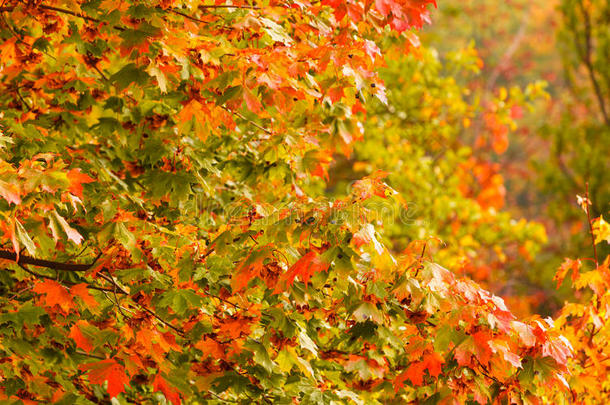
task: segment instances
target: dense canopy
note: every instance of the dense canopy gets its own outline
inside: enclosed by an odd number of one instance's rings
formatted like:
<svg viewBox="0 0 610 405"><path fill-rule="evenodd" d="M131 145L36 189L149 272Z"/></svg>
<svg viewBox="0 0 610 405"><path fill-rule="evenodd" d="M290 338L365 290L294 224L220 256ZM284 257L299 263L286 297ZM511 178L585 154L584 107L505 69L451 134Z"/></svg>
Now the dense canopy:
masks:
<svg viewBox="0 0 610 405"><path fill-rule="evenodd" d="M506 150L506 132L537 87L498 96L496 110L484 110L466 98L462 86L445 73L435 53L420 47L416 31L429 22L434 0L210 1L24 1L6 0L0 7L0 260L0 399L18 403L211 403L465 403L558 401L576 394L568 380L574 342L587 339L566 313L555 327L552 318L517 319L501 299L467 277L491 270L481 262L503 253L502 243L516 243L522 261L535 254L546 235L537 224L514 221L501 211L505 187L497 168L460 143L460 135L474 117L484 117L495 151ZM579 274L572 261L560 270L560 280L572 268L574 280L604 298L583 306L601 326L609 263L600 259L595 271ZM473 52L454 55L454 70L478 72L480 62ZM591 219L598 244L608 241L607 223Z"/></svg>

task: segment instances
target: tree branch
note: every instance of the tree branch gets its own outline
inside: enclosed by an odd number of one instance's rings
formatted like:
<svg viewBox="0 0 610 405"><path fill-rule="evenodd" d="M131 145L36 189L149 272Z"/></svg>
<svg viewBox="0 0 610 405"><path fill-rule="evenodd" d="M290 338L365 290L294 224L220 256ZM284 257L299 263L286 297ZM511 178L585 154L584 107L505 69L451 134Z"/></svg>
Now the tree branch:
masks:
<svg viewBox="0 0 610 405"><path fill-rule="evenodd" d="M21 263L17 263L21 269L34 276L40 278L52 280L56 281L57 278L46 275L34 272L35 271L30 270ZM112 289L108 289L106 288L93 285L87 283L87 288L102 291L112 292ZM69 281L65 280L61 280L60 282L69 286L79 284L79 283Z"/></svg>
<svg viewBox="0 0 610 405"><path fill-rule="evenodd" d="M585 48L581 55L584 64L586 68L603 118L606 125L610 125L610 117L607 110L603 92L597 79L593 65L592 58L593 47L592 43L591 22L591 18L582 1L580 0L578 3L584 19L584 44ZM575 31L575 37L577 34Z"/></svg>
<svg viewBox="0 0 610 405"><path fill-rule="evenodd" d="M34 258L20 254L18 262L16 253L5 250L0 250L0 259L12 260L18 264L27 264L36 266L49 268L55 270L69 271L80 272L89 270L95 263L99 257L95 259L93 263L89 264L66 263Z"/></svg>

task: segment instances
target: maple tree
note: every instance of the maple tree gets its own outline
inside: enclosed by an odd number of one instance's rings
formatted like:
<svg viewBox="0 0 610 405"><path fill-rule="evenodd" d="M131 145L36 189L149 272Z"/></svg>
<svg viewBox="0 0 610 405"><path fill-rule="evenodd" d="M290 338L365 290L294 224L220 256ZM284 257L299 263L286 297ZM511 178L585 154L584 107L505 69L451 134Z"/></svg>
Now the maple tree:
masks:
<svg viewBox="0 0 610 405"><path fill-rule="evenodd" d="M410 52L418 45L414 30L427 22L432 0L244 2L6 1L0 6L0 106L2 127L0 181L2 240L0 374L2 399L18 402L99 403L113 398L120 403L166 402L317 403L345 402L370 403L441 401L536 401L566 392L570 345L547 320L536 317L519 322L499 298L427 259L432 242L399 229L384 231L372 205L404 206L407 185L377 169L410 171L413 177L434 167L396 169L394 158L410 149L392 151L387 158L367 155L381 144L378 125L399 138L390 113L398 98L388 100L380 71L389 48ZM501 207L501 178L467 153L445 161L445 174L459 169L475 175L452 187L455 198L489 223L498 221L506 234L513 228L508 218L488 209ZM341 155L368 161L372 170L354 180L349 192L330 196L320 190L336 180L333 165ZM504 149L502 114L486 115L498 150ZM410 115L434 123L436 105L410 107ZM433 76L435 63L425 52L421 62L398 61ZM447 115L451 121L475 108L460 101ZM440 80L438 88L459 91L450 80ZM536 231L523 225L523 244ZM451 268L450 252L438 254ZM378 121L363 118L374 111ZM438 131L438 125L420 136Z"/></svg>

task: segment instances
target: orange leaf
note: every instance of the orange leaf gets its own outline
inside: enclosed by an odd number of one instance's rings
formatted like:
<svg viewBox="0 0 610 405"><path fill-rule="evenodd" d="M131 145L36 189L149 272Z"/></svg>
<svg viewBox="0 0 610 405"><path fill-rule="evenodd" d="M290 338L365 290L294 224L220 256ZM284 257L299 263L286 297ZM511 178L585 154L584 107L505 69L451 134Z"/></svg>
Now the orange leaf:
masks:
<svg viewBox="0 0 610 405"><path fill-rule="evenodd" d="M86 305L92 308L96 308L100 305L98 303L89 292L88 288L86 283L82 283L72 286L70 289L71 294L78 296Z"/></svg>
<svg viewBox="0 0 610 405"><path fill-rule="evenodd" d="M86 174L82 173L79 169L71 169L67 174L68 180L70 181L70 185L68 189L71 193L77 196L82 199L83 197L83 188L82 183L90 183L96 181Z"/></svg>
<svg viewBox="0 0 610 405"><path fill-rule="evenodd" d="M125 372L125 368L113 359L107 359L97 362L84 364L78 367L83 371L88 371L89 380L92 384L103 385L106 381L108 382L107 391L112 399L122 392L125 392L125 384L129 385L129 379Z"/></svg>
<svg viewBox="0 0 610 405"><path fill-rule="evenodd" d="M492 338L491 334L486 332L481 331L473 334L472 336L474 340L478 360L483 364L486 364L490 361L492 353L489 343Z"/></svg>
<svg viewBox="0 0 610 405"><path fill-rule="evenodd" d="M233 291L238 291L246 287L253 278L260 276L261 271L264 267L263 262L267 255L265 248L253 253L245 259L236 271L231 280L231 287Z"/></svg>
<svg viewBox="0 0 610 405"><path fill-rule="evenodd" d="M73 306L73 301L71 296L67 289L59 283L53 280L44 280L37 284L33 289L34 292L45 295L45 303L48 307L52 307L58 304L64 311L68 312Z"/></svg>
<svg viewBox="0 0 610 405"><path fill-rule="evenodd" d="M444 360L439 353L434 352L432 353L426 353L421 361L411 363L406 370L395 378L394 385L395 390L398 391L403 387L406 380L410 380L414 386L421 386L423 383L424 371L428 369L428 374L432 377L438 377L441 372Z"/></svg>
<svg viewBox="0 0 610 405"><path fill-rule="evenodd" d="M434 377L438 377L440 375L444 361L443 357L437 352L432 352L434 353L429 353L424 356L424 363L425 367L430 375L430 376Z"/></svg>
<svg viewBox="0 0 610 405"><path fill-rule="evenodd" d="M9 222L8 226L5 227L5 232L4 236L10 239L13 246L13 248L16 254L16 259L14 259L18 262L19 261L20 253L20 246L17 237L15 227L15 219L13 218L9 218L7 222Z"/></svg>
<svg viewBox="0 0 610 405"><path fill-rule="evenodd" d="M572 269L572 281L575 282L578 277L579 272L581 265L581 261L577 259L578 260L573 260L566 257L564 261L560 266L553 279L555 281L557 281L557 288L560 287L568 271Z"/></svg>
<svg viewBox="0 0 610 405"><path fill-rule="evenodd" d="M153 382L153 387L154 391L160 391L163 393L167 400L171 401L172 405L177 405L181 403L180 396L177 390L170 387L166 380L162 377L160 373L156 375L156 376Z"/></svg>
<svg viewBox="0 0 610 405"><path fill-rule="evenodd" d="M202 341L198 342L193 346L203 352L203 358L206 359L210 357L217 359L225 359L225 352L222 346L218 343L212 339L205 337Z"/></svg>
<svg viewBox="0 0 610 405"><path fill-rule="evenodd" d="M398 375L395 379L393 384L396 392L397 392L403 387L406 380L410 380L413 385L417 386L421 386L423 383L423 372L425 368L423 362L415 362L410 364L408 368L402 373Z"/></svg>
<svg viewBox="0 0 610 405"><path fill-rule="evenodd" d="M70 333L68 336L75 341L77 347L82 349L89 354L93 348L92 343L83 335L79 325L87 325L87 321L79 320L71 327Z"/></svg>
<svg viewBox="0 0 610 405"><path fill-rule="evenodd" d="M218 333L230 339L236 339L243 334L248 335L251 329L251 320L247 318L239 317L234 318L228 318L223 320Z"/></svg>

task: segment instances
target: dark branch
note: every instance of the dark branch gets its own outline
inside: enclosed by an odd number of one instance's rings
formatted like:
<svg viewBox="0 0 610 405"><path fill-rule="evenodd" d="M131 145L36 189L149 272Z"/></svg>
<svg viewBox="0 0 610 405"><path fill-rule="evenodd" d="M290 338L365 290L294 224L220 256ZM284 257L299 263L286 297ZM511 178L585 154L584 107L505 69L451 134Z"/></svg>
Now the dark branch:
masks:
<svg viewBox="0 0 610 405"><path fill-rule="evenodd" d="M595 70L593 65L592 56L593 51L591 19L589 13L585 7L582 0L577 3L583 15L584 31L584 49L581 53L582 60L587 70L602 116L606 125L610 125L610 116L607 110L603 92L597 79Z"/></svg>
<svg viewBox="0 0 610 405"><path fill-rule="evenodd" d="M25 264L48 268L56 270L69 271L73 271L77 272L89 270L95 262L88 264L66 263L34 258L28 256L22 255L19 256L19 261L17 262L17 255L13 252L4 250L0 250L0 259L7 259L18 263L19 264Z"/></svg>

